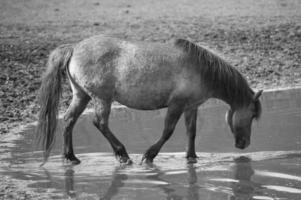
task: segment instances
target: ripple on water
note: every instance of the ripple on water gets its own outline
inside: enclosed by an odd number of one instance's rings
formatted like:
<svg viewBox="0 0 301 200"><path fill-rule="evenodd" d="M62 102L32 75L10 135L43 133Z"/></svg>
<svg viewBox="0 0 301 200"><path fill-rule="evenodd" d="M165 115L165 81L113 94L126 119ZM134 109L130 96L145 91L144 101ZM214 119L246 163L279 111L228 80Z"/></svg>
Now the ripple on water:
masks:
<svg viewBox="0 0 301 200"><path fill-rule="evenodd" d="M299 176L292 175L288 174L281 173L268 171L262 171L256 170L255 173L256 175L268 177L272 177L280 179L293 180L297 181L301 181L301 177Z"/></svg>
<svg viewBox="0 0 301 200"><path fill-rule="evenodd" d="M276 200L274 198L266 196L253 196L253 199L258 200Z"/></svg>
<svg viewBox="0 0 301 200"><path fill-rule="evenodd" d="M278 191L281 192L292 193L297 194L301 194L301 189L299 189L291 187L282 186L274 185L263 185L262 187L272 190Z"/></svg>

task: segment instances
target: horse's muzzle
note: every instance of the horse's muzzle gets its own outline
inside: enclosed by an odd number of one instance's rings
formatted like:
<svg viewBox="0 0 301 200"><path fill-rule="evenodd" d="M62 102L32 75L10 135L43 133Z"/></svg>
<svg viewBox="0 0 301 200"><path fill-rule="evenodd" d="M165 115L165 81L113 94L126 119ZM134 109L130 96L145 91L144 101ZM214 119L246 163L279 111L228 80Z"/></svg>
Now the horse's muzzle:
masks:
<svg viewBox="0 0 301 200"><path fill-rule="evenodd" d="M250 142L244 139L239 139L241 140L236 140L235 147L240 149L244 149L248 147L250 143Z"/></svg>

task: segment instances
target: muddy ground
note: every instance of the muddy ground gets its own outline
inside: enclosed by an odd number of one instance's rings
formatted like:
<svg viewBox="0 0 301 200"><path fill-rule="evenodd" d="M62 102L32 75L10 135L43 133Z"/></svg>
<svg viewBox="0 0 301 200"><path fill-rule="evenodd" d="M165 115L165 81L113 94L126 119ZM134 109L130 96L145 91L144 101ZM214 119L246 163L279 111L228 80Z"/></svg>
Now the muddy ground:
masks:
<svg viewBox="0 0 301 200"><path fill-rule="evenodd" d="M86 37L98 34L105 34L131 40L169 42L176 38L185 38L215 50L240 71L246 77L253 88L265 88L293 87L301 85L301 2L297 0L260 0L256 1L234 0L225 1L219 0L210 1L200 0L173 0L159 1L143 0L139 1L131 0L120 0L116 1L104 0L68 0L64 1L56 0L49 1L43 0L1 0L0 5L0 112L0 134L8 133L13 127L35 120L38 109L36 98L42 72L45 71L45 62L50 51L60 44L76 42ZM65 89L62 100L62 111L67 107L71 95L69 87L65 83ZM5 190L0 186L0 198Z"/></svg>

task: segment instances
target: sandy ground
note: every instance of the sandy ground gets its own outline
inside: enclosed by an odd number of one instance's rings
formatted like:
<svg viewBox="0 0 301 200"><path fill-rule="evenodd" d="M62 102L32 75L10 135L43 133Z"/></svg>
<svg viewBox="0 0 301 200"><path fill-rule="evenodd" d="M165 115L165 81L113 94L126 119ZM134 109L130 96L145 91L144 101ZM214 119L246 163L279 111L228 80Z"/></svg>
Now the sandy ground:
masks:
<svg viewBox="0 0 301 200"><path fill-rule="evenodd" d="M235 0L224 1L220 0L207 1L203 0L167 0L163 1L147 0L119 0L115 1L105 0L68 0L64 1L56 0L49 1L43 0L0 0L0 114L0 134L8 133L13 127L35 120L38 108L36 102L37 90L40 84L40 77L45 68L45 62L50 51L60 44L74 42L95 34L106 34L126 39L137 40L167 42L176 38L186 38L215 50L246 76L252 87L257 89L262 88L266 89L284 87L293 87L301 85L301 2L297 0L259 0L255 1ZM1 177L0 198L7 199L12 187L9 180ZM62 111L66 108L70 99L70 88L66 85L62 100ZM24 194L19 198L30 198Z"/></svg>

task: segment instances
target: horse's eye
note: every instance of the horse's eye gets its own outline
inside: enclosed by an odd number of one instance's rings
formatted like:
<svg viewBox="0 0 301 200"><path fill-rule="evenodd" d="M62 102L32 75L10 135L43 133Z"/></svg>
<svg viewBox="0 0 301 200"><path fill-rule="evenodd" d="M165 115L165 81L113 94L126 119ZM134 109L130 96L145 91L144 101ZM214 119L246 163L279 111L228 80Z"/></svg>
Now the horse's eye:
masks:
<svg viewBox="0 0 301 200"><path fill-rule="evenodd" d="M252 119L257 119L258 117L258 116L256 112L253 112L252 117Z"/></svg>

